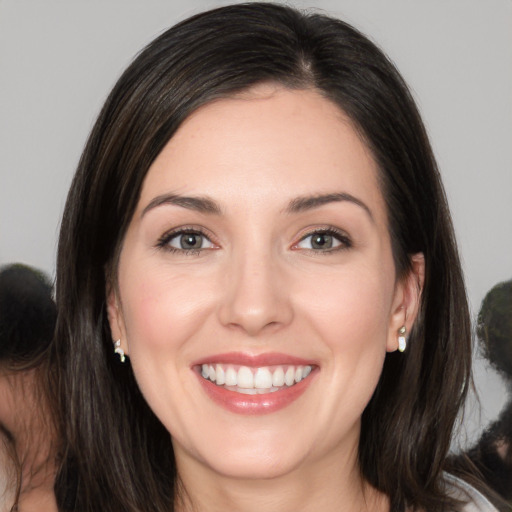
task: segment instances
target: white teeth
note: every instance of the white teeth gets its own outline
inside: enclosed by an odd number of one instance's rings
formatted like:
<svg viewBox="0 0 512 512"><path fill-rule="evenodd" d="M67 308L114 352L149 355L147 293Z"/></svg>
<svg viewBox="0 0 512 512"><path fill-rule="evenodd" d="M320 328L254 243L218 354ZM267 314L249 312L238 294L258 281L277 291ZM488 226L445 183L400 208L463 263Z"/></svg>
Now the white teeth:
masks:
<svg viewBox="0 0 512 512"><path fill-rule="evenodd" d="M216 381L217 385L221 385L225 384L225 373L223 367L220 365L216 365Z"/></svg>
<svg viewBox="0 0 512 512"><path fill-rule="evenodd" d="M236 391L242 394L253 395L259 394L259 390L252 388L244 388L238 387L237 386Z"/></svg>
<svg viewBox="0 0 512 512"><path fill-rule="evenodd" d="M285 384L288 386L290 386L294 384L295 378L295 368L292 366L290 366L287 370L285 374Z"/></svg>
<svg viewBox="0 0 512 512"><path fill-rule="evenodd" d="M225 375L225 385L228 386L236 386L237 384L237 373L232 367L228 367L228 368Z"/></svg>
<svg viewBox="0 0 512 512"><path fill-rule="evenodd" d="M238 371L237 380L237 386L241 388L248 389L254 388L254 377L252 372L249 367L241 366Z"/></svg>
<svg viewBox="0 0 512 512"><path fill-rule="evenodd" d="M280 387L284 385L285 381L284 371L282 367L278 367L274 372L272 378L272 385L276 387Z"/></svg>
<svg viewBox="0 0 512 512"><path fill-rule="evenodd" d="M272 387L273 381L271 371L267 368L258 368L254 377L254 387L258 389L267 389Z"/></svg>
<svg viewBox="0 0 512 512"><path fill-rule="evenodd" d="M285 386L290 387L309 376L312 370L311 365L303 366L282 366L251 368L246 366L237 367L229 365L219 364L214 365L204 364L201 367L201 373L202 377L228 389L246 394L262 394L277 391Z"/></svg>

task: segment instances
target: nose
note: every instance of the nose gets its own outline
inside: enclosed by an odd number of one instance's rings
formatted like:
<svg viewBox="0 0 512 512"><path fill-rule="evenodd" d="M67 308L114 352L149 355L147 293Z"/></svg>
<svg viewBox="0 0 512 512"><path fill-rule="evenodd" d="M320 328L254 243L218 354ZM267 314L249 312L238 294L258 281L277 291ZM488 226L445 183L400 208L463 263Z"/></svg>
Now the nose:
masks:
<svg viewBox="0 0 512 512"><path fill-rule="evenodd" d="M282 267L271 254L251 253L246 252L233 258L224 280L225 286L219 312L219 318L221 323L229 328L241 330L251 337L256 337L261 334L278 330L291 322L293 317L293 310L285 273Z"/></svg>

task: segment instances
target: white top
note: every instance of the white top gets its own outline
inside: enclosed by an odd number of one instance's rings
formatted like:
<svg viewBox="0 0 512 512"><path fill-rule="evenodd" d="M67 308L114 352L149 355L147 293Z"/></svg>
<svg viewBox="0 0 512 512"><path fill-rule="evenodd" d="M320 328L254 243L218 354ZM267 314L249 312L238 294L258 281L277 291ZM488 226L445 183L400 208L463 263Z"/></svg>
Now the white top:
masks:
<svg viewBox="0 0 512 512"><path fill-rule="evenodd" d="M444 476L449 488L449 493L452 497L463 501L467 501L467 504L461 509L465 512L498 512L496 508L481 493L466 482L459 478L445 473Z"/></svg>

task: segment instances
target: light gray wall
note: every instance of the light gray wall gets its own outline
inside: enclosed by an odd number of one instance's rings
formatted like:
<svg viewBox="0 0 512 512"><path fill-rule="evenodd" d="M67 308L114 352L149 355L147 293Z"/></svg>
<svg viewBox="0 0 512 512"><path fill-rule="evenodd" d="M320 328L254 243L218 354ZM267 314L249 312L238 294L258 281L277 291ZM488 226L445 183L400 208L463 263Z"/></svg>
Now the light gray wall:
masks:
<svg viewBox="0 0 512 512"><path fill-rule="evenodd" d="M0 264L19 261L40 267L53 275L57 232L67 189L87 135L105 97L120 73L138 50L173 23L203 9L228 3L196 0L0 0ZM430 0L421 2L408 0L324 0L315 2L296 0L289 3L302 7L316 7L347 20L371 36L394 60L410 85L421 109L438 158L452 210L465 268L470 299L475 313L487 291L498 282L512 278L512 0ZM482 416L474 412L465 420L470 438L500 410L505 400L504 387L499 378L480 361L475 365L477 385L484 395Z"/></svg>

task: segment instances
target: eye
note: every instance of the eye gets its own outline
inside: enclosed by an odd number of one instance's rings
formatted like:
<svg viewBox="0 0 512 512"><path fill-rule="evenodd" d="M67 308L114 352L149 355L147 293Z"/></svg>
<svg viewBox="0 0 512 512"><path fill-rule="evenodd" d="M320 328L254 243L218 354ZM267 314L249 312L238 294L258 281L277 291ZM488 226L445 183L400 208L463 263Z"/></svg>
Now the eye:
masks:
<svg viewBox="0 0 512 512"><path fill-rule="evenodd" d="M345 249L351 247L351 243L348 237L342 233L332 229L320 229L322 230L317 230L303 237L294 247L295 248L303 249L321 252L327 252Z"/></svg>
<svg viewBox="0 0 512 512"><path fill-rule="evenodd" d="M188 253L197 253L206 249L213 249L215 246L211 240L203 233L197 230L186 229L186 230L175 231L164 235L158 242L158 246L172 251Z"/></svg>

